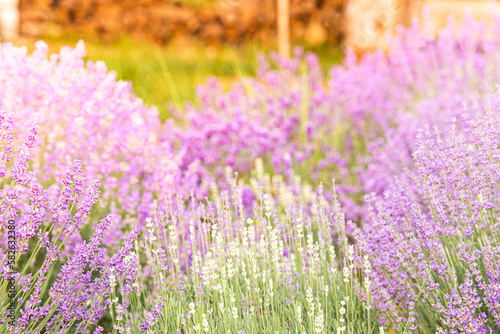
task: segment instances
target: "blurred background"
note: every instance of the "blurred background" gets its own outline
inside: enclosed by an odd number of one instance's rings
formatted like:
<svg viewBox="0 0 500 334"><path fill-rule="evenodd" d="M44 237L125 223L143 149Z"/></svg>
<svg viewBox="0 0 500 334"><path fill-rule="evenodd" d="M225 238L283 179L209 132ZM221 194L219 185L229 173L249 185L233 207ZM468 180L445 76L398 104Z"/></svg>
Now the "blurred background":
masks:
<svg viewBox="0 0 500 334"><path fill-rule="evenodd" d="M17 45L26 45L31 51L38 39L48 43L52 52L58 52L61 45L73 46L81 38L86 42L87 59L104 60L110 69L116 71L119 78L132 81L136 94L148 103L158 106L163 118L167 117L172 106L182 109L183 102L195 100L195 85L206 82L208 76L216 76L228 87L237 77L255 74L256 54L260 51L278 50L283 54L289 55L293 46L300 46L317 54L325 71L334 64L341 62L343 49L347 46L352 47L357 53L386 47L386 33L394 30L398 24L410 25L413 17L420 17L424 6L429 6L431 20L437 28L444 25L450 13L460 17L466 8L470 7L476 17L486 18L492 15L493 2L485 0L0 0L0 35L3 41L11 41Z"/></svg>

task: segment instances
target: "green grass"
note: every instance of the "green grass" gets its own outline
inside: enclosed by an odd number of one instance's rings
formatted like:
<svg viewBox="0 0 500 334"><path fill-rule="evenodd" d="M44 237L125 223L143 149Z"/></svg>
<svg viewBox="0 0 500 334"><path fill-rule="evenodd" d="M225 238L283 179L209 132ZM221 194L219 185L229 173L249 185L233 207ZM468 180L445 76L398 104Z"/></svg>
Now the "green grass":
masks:
<svg viewBox="0 0 500 334"><path fill-rule="evenodd" d="M135 93L149 105L155 105L159 108L162 121L170 116L172 106L182 110L183 104L188 101L195 102L195 93L197 85L205 83L209 76L216 76L227 89L238 77L254 75L257 67L256 56L259 51L268 52L270 48L250 43L243 46L222 45L218 46L206 46L197 41L174 41L169 46L160 47L148 42L139 43L127 38L123 38L116 41L107 43L91 38L83 38L86 44L87 60L103 60L107 65L109 69L116 72L118 79L128 80L132 82ZM328 46L309 48L304 49L314 51L320 58L320 63L325 71L335 63L339 63L342 58L342 53L338 47ZM58 37L47 36L42 39L50 46L50 52L58 52L61 46L66 45L73 47L81 37L75 36ZM22 39L15 42L16 45L26 45L31 51L34 47L35 40Z"/></svg>

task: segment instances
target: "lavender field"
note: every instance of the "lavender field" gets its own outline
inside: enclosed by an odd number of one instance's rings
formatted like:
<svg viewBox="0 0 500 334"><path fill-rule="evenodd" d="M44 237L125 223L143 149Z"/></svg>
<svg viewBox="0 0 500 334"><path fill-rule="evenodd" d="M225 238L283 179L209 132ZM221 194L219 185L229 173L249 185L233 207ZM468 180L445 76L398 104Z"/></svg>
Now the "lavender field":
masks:
<svg viewBox="0 0 500 334"><path fill-rule="evenodd" d="M161 123L157 107L149 107L133 93L131 83L118 80L103 62L84 62L84 43L51 55L45 42L37 42L35 52L7 43L0 44L0 275L0 333L273 333L500 333L500 85L500 17L491 23L477 22L467 15L462 22L449 21L448 26L436 32L429 24L416 22L391 38L389 52L377 51L358 58L348 49L342 65L334 65L326 78L315 55L296 48L291 60L272 53L260 55L256 77L241 77L227 92L215 78L197 89L197 102L184 104L185 113Z"/></svg>

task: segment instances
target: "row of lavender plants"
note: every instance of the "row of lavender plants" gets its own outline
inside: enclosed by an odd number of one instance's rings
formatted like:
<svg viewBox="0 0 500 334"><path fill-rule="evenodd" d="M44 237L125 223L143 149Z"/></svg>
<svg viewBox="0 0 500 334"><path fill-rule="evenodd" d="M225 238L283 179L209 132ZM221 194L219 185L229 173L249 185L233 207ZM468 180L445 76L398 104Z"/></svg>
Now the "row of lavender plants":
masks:
<svg viewBox="0 0 500 334"><path fill-rule="evenodd" d="M400 30L390 43L390 51L369 54L359 61L348 51L343 66L334 66L326 79L315 56L296 49L293 59L261 56L257 77L241 79L226 93L214 79L198 89L198 103L186 105L182 116L160 123L157 109L146 105L132 93L131 84L120 81L100 62L84 64L84 43L48 56L48 46L39 41L33 54L7 43L0 44L0 158L2 234L0 297L0 333L332 333L414 333L486 333L500 329L498 254L499 107L494 88L500 77L497 65L500 55L500 19L487 24L465 17L461 30L452 21L437 35L427 23Z"/></svg>

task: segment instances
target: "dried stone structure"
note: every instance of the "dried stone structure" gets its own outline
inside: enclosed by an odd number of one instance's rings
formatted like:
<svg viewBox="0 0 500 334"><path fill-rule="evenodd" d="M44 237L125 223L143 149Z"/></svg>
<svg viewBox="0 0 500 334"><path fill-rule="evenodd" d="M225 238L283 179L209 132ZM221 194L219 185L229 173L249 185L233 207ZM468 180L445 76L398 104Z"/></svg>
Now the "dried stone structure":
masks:
<svg viewBox="0 0 500 334"><path fill-rule="evenodd" d="M229 42L236 43L251 40L274 44L276 36L276 0L0 0L0 35L4 38L13 38L19 31L24 35L39 37L48 29L52 32L74 30L105 39L112 39L125 34L140 39L149 39L159 43L165 43L177 37L195 36L209 43ZM310 44L321 44L327 42L337 42L343 37L344 44L360 51L386 47L386 34L392 32L398 24L410 24L411 18L420 16L424 5L431 6L431 20L436 27L444 26L448 14L461 15L466 7L472 7L476 17L489 17L493 12L488 0L290 0L290 26L292 42L303 41Z"/></svg>
<svg viewBox="0 0 500 334"><path fill-rule="evenodd" d="M113 39L125 33L138 38L147 38L159 43L165 43L178 36L196 36L209 43L226 42L236 43L251 39L267 43L273 43L276 36L276 0L203 0L201 6L191 5L195 1L180 0L21 0L21 33L38 37L47 27L56 28L71 29L108 39ZM291 35L294 40L303 40L311 44L318 44L330 41L337 42L340 38L342 23L343 0L290 0L290 15Z"/></svg>
<svg viewBox="0 0 500 334"><path fill-rule="evenodd" d="M398 24L410 25L413 17L422 18L422 10L424 6L429 6L430 12L429 18L433 25L437 28L444 26L448 16L452 14L460 18L466 9L469 7L476 18L488 18L492 16L495 11L494 1L482 0L370 0L349 0L346 4L344 19L345 25L344 29L345 37L344 41L346 45L351 47L356 51L385 48L387 45L386 35L393 32L395 28Z"/></svg>

